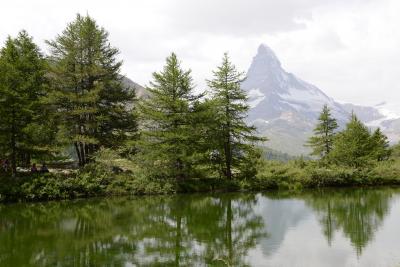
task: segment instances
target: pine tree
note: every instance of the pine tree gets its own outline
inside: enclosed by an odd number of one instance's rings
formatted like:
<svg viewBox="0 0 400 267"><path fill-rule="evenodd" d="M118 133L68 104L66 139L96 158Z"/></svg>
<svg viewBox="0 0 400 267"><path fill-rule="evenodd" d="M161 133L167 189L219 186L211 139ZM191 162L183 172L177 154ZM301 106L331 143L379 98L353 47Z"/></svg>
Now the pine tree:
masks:
<svg viewBox="0 0 400 267"><path fill-rule="evenodd" d="M346 127L343 131L338 134L334 141L333 149L330 154L330 158L335 162L342 165L346 165L352 167L359 167L364 165L368 163L371 159L371 135L367 127L358 119L356 115L352 114L350 122L347 123Z"/></svg>
<svg viewBox="0 0 400 267"><path fill-rule="evenodd" d="M140 141L138 145L141 157L141 163L147 165L148 169L154 171L157 176L162 176L168 178L183 179L189 175L193 167L193 157L196 151L196 147L194 137L197 133L194 129L195 113L195 106L200 97L193 94L192 74L190 70L186 71L181 68L180 63L176 55L173 52L167 59L163 71L153 73L153 79L148 90L150 93L150 97L144 100L139 104L139 108L142 128Z"/></svg>
<svg viewBox="0 0 400 267"><path fill-rule="evenodd" d="M321 158L321 159L325 159L329 154L332 149L333 145L333 141L335 136L335 131L338 127L336 119L332 117L329 107L325 104L319 116L318 120L318 124L314 130L314 136L309 138L307 146L311 147L312 151L311 155L317 156Z"/></svg>
<svg viewBox="0 0 400 267"><path fill-rule="evenodd" d="M377 128L373 133L371 136L372 156L375 160L379 161L383 161L388 159L390 157L391 151L389 144L388 138L384 135L380 129L381 128Z"/></svg>
<svg viewBox="0 0 400 267"><path fill-rule="evenodd" d="M51 76L55 89L52 95L51 101L57 108L59 119L61 125L59 137L63 137L65 142L74 146L81 166L85 165L91 158L94 152L98 150L101 146L115 148L120 146L127 140L136 134L137 127L136 120L132 107L135 99L134 90L124 88L122 84L122 78L119 73L122 62L117 60L118 50L110 45L108 38L108 34L105 29L98 26L95 20L88 16L83 17L78 14L75 20L66 27L62 34L53 41L48 41L51 51Z"/></svg>
<svg viewBox="0 0 400 267"><path fill-rule="evenodd" d="M258 137L254 135L255 131L255 127L246 125L245 119L250 106L246 103L247 96L240 86L244 79L243 73L237 71L236 67L231 62L226 52L223 57L222 63L213 73L215 77L207 82L212 91L215 112L214 123L217 127L213 133L213 139L216 145L216 149L221 160L223 171L225 178L229 179L233 179L233 169L240 171L244 164L247 165L248 157L253 154L255 142L264 141L267 139Z"/></svg>
<svg viewBox="0 0 400 267"><path fill-rule="evenodd" d="M40 102L40 98L46 93L46 81L45 77L46 69L46 62L36 45L26 31L21 31L16 39L9 37L6 42L0 53L0 143L2 152L10 157L12 173L15 175L19 158L24 159L29 163L31 153L36 153L38 149L38 142L41 127L43 131L41 135L48 132L51 127L47 129L45 119L42 115L46 114ZM46 140L50 142L51 138L50 133Z"/></svg>

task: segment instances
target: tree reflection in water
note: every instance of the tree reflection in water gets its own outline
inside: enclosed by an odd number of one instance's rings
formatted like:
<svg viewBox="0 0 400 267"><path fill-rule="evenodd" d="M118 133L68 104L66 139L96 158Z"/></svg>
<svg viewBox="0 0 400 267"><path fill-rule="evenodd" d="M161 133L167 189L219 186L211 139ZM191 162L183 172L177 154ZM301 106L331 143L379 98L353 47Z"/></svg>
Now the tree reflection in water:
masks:
<svg viewBox="0 0 400 267"><path fill-rule="evenodd" d="M372 241L377 230L382 224L390 209L391 197L399 192L394 189L356 189L342 190L337 189L302 193L265 193L261 198L253 194L192 195L153 197L101 199L29 204L0 205L0 266L248 266L249 250L255 251L256 246L278 249L281 245L290 229L296 229L299 223L315 214L322 227L324 235L329 245L333 243L335 233L341 231L350 241L359 257L362 253L364 248ZM274 255L263 253L266 258ZM267 236L266 229L271 231Z"/></svg>
<svg viewBox="0 0 400 267"><path fill-rule="evenodd" d="M252 208L256 203L255 196L228 194L220 196L187 196L165 197L148 197L133 199L120 198L112 199L97 199L82 201L0 206L0 266L124 266L128 264L142 266L202 266L206 265L223 266L246 266L245 257L248 251L256 245L258 239L265 235L263 222L260 216L255 215Z"/></svg>
<svg viewBox="0 0 400 267"><path fill-rule="evenodd" d="M307 194L303 196L307 204L315 210L322 226L324 235L331 246L335 231L341 230L345 236L349 239L353 247L356 249L357 255L361 255L363 250L369 242L373 240L374 234L382 224L389 210L389 206L390 200L393 194L393 190L387 189L383 190L371 189L348 189L344 190L337 190L321 191Z"/></svg>

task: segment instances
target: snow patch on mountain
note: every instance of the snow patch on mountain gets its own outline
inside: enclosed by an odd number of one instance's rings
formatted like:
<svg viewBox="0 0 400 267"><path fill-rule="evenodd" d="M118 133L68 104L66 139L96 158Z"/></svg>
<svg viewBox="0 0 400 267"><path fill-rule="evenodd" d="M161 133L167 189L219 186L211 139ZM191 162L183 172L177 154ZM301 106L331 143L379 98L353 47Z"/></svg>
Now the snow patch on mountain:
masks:
<svg viewBox="0 0 400 267"><path fill-rule="evenodd" d="M247 94L249 99L249 102L248 102L251 108L253 108L255 107L264 100L266 96L261 92L259 88L257 88L249 90Z"/></svg>
<svg viewBox="0 0 400 267"><path fill-rule="evenodd" d="M396 120L400 118L400 114L399 113L394 111L393 107L389 104L385 102L383 102L373 107L378 113L382 115L382 117L378 119L366 122L367 126L375 128L380 127L383 131L390 130L390 128L391 124L387 122Z"/></svg>
<svg viewBox="0 0 400 267"><path fill-rule="evenodd" d="M282 98L290 103L295 104L301 107L313 110L314 111L320 111L322 106L325 104L330 104L330 106L334 106L333 101L321 92L310 87L307 87L307 91L303 89L292 87L288 91L281 94L279 94Z"/></svg>
<svg viewBox="0 0 400 267"><path fill-rule="evenodd" d="M397 119L400 118L400 112L395 112L396 108L398 108L397 105L395 106L388 104L390 103L384 102L374 106L382 115L386 117L387 120Z"/></svg>

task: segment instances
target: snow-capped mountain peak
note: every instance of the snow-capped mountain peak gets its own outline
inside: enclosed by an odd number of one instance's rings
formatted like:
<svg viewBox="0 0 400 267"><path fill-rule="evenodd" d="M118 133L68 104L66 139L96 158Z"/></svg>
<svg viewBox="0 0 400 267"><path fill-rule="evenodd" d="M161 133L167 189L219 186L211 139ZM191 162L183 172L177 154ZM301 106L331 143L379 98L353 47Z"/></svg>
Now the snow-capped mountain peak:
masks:
<svg viewBox="0 0 400 267"><path fill-rule="evenodd" d="M265 64L266 64L277 67L281 67L281 63L280 61L273 50L271 48L264 44L261 44L258 48L257 54L254 58L254 62Z"/></svg>
<svg viewBox="0 0 400 267"><path fill-rule="evenodd" d="M342 127L348 120L352 111L356 112L363 121L369 125L374 127L379 126L383 129L393 128L394 122L388 123L388 120L394 120L400 117L387 109L387 104L381 104L375 107L366 107L349 104L340 104L330 97L317 87L307 82L284 70L279 59L272 49L263 43L258 49L256 55L253 59L246 76L246 80L242 84L242 88L248 92L250 108L248 119L257 126L260 133L269 137L268 146L274 149L293 154L301 154L309 152L304 146L306 141L311 134L322 108L325 104L329 106L332 114L338 121ZM396 136L396 134L392 134L388 137Z"/></svg>
<svg viewBox="0 0 400 267"><path fill-rule="evenodd" d="M267 119L280 117L285 112L289 112L298 113L305 116L310 119L315 119L324 104L329 105L335 114L341 119L347 118L347 113L332 99L327 96L317 87L306 82L289 73L283 69L278 58L271 48L263 44L260 45L248 71L246 79L241 86L248 92L252 109L250 112L249 117L254 120L260 118Z"/></svg>

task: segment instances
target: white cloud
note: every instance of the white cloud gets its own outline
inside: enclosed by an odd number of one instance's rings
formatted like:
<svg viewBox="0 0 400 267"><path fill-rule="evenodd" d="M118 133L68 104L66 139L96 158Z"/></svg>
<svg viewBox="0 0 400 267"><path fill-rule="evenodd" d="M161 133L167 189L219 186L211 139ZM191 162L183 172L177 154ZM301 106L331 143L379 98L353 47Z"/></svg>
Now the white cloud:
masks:
<svg viewBox="0 0 400 267"><path fill-rule="evenodd" d="M301 77L317 85L328 94L341 101L365 104L376 104L380 101L384 100L400 102L400 85L397 80L400 58L400 34L397 29L400 19L397 15L400 5L399 1L385 0L350 6L344 5L335 9L318 8L313 11L313 21L307 22L307 27L303 30L292 33L282 33L272 39L272 46L277 49L282 61L287 68L296 73Z"/></svg>
<svg viewBox="0 0 400 267"><path fill-rule="evenodd" d="M229 51L233 60L241 70L246 70L260 43L264 42L274 49L287 70L318 86L329 95L341 101L365 104L374 104L385 100L391 102L400 102L400 85L397 80L400 61L400 32L396 29L400 22L397 12L400 8L400 2L396 0L246 0L168 0L155 0L139 1L119 0L113 1L77 0L63 1L43 0L31 1L15 0L2 3L0 11L0 42L3 43L7 35L16 35L19 30L26 29L45 50L44 39L52 39L64 29L67 23L73 20L76 13L89 14L110 32L110 39L113 45L119 48L124 62L123 72L139 83L147 84L153 71L160 70L170 52L175 51L183 62L183 66L192 69L196 84L201 88L205 87L204 79L209 78L212 70L220 61L223 52Z"/></svg>

